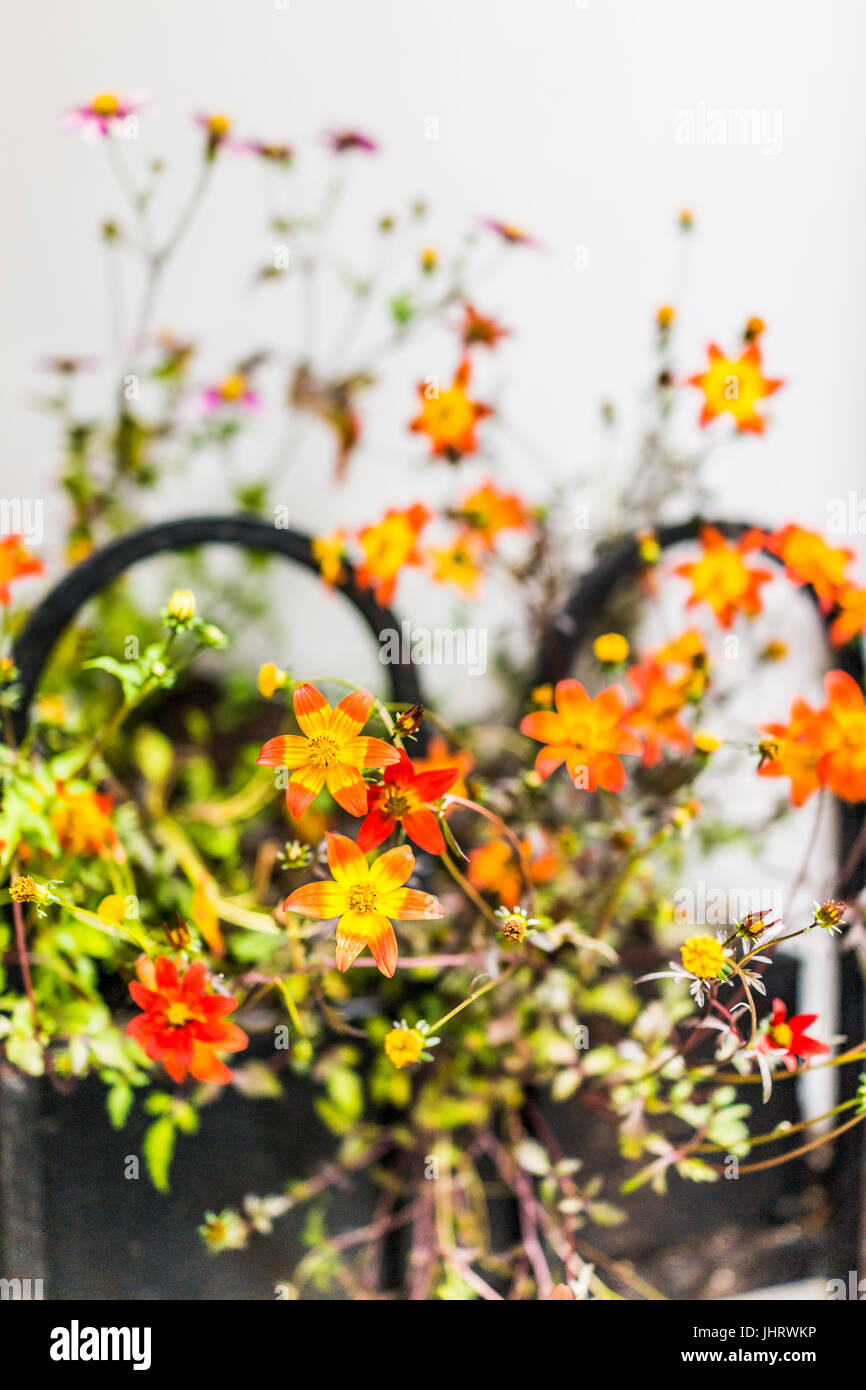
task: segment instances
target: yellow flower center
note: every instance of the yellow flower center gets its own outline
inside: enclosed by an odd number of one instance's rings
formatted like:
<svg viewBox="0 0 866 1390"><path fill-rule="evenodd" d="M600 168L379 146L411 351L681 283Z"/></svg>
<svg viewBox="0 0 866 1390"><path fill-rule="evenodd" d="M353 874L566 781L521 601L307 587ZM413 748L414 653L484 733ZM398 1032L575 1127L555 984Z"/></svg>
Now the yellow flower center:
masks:
<svg viewBox="0 0 866 1390"><path fill-rule="evenodd" d="M787 1051L790 1047L793 1037L793 1033L791 1028L787 1023L783 1022L772 1027L769 1031L770 1038L775 1045Z"/></svg>
<svg viewBox="0 0 866 1390"><path fill-rule="evenodd" d="M424 1047L424 1040L422 1035L417 1029L395 1028L388 1033L384 1041L384 1047L387 1057L398 1070L418 1060Z"/></svg>
<svg viewBox="0 0 866 1390"><path fill-rule="evenodd" d="M219 389L221 397L227 401L237 401L243 396L246 389L246 380L242 373L232 373L222 381Z"/></svg>
<svg viewBox="0 0 866 1390"><path fill-rule="evenodd" d="M692 937L686 940L681 947L681 958L684 969L699 979L713 979L718 976L724 961L724 955L721 943L713 937L705 935Z"/></svg>
<svg viewBox="0 0 866 1390"><path fill-rule="evenodd" d="M398 819L405 815L410 808L410 803L409 799L403 792L397 791L387 791L384 801L384 807L386 814Z"/></svg>
<svg viewBox="0 0 866 1390"><path fill-rule="evenodd" d="M106 116L116 114L119 109L119 99L114 93L102 93L93 98L91 110L96 114Z"/></svg>
<svg viewBox="0 0 866 1390"><path fill-rule="evenodd" d="M313 736L310 740L310 762L313 766L327 768L334 765L338 760L340 744L336 737L330 733L323 733Z"/></svg>
<svg viewBox="0 0 866 1390"><path fill-rule="evenodd" d="M169 1004L165 1012L166 1023L169 1027L176 1028L182 1027L191 1019L192 1015L186 1005L181 1002L177 1001Z"/></svg>
<svg viewBox="0 0 866 1390"><path fill-rule="evenodd" d="M375 908L378 895L376 887L371 884L356 884L348 890L348 906L351 911L361 914L371 913Z"/></svg>
<svg viewBox="0 0 866 1390"><path fill-rule="evenodd" d="M223 114L218 113L211 115L208 119L208 129L211 135L218 137L223 137L228 133L231 123L229 117Z"/></svg>

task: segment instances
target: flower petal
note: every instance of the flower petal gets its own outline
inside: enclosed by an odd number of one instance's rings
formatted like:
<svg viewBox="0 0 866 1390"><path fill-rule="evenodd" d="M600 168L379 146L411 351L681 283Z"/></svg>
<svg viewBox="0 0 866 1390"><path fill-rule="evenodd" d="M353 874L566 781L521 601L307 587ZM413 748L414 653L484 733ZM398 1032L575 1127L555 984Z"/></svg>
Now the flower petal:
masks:
<svg viewBox="0 0 866 1390"><path fill-rule="evenodd" d="M340 751L340 762L358 769L367 768L379 768L400 762L400 751L382 739L369 736L362 736L348 739Z"/></svg>
<svg viewBox="0 0 866 1390"><path fill-rule="evenodd" d="M408 845L400 845L384 853L371 864L369 871L370 880L382 895L388 893L404 884L412 872L415 864L414 853Z"/></svg>
<svg viewBox="0 0 866 1390"><path fill-rule="evenodd" d="M339 917L346 909L347 899L345 888L330 880L326 880L303 885L288 896L283 905L284 911L295 911L312 918L326 919Z"/></svg>
<svg viewBox="0 0 866 1390"><path fill-rule="evenodd" d="M384 841L393 830L397 823L394 817L385 814L379 806L374 805L370 810L358 830L357 842L360 848L365 852L375 848Z"/></svg>
<svg viewBox="0 0 866 1390"><path fill-rule="evenodd" d="M318 689L308 683L297 687L293 693L293 705L296 719L303 733L310 737L323 733L328 729L332 713L331 707Z"/></svg>
<svg viewBox="0 0 866 1390"><path fill-rule="evenodd" d="M403 817L402 823L408 837L421 848L433 854L442 854L445 849L445 842L438 822L432 811L425 806Z"/></svg>
<svg viewBox="0 0 866 1390"><path fill-rule="evenodd" d="M325 769L316 767L306 766L295 771L289 781L286 791L286 801L290 813L295 819L299 819L324 786L325 780Z"/></svg>
<svg viewBox="0 0 866 1390"><path fill-rule="evenodd" d="M363 852L355 842L346 836L328 831L326 838L328 863L334 878L344 889L359 883L366 883L370 877L366 859Z"/></svg>
<svg viewBox="0 0 866 1390"><path fill-rule="evenodd" d="M364 816L367 810L367 787L360 774L355 768L338 764L334 764L326 770L326 781L329 792L343 809L355 816Z"/></svg>
<svg viewBox="0 0 866 1390"><path fill-rule="evenodd" d="M379 898L379 906L382 913L396 920L438 920L444 916L444 910L439 900L429 893L404 887L395 889Z"/></svg>
<svg viewBox="0 0 866 1390"><path fill-rule="evenodd" d="M330 717L330 730L342 743L358 735L369 717L374 697L366 690L358 689L345 696L334 709Z"/></svg>
<svg viewBox="0 0 866 1390"><path fill-rule="evenodd" d="M297 769L309 761L310 747L307 739L297 735L277 736L264 744L256 761L259 765Z"/></svg>
<svg viewBox="0 0 866 1390"><path fill-rule="evenodd" d="M565 726L561 715L551 711L536 711L523 717L520 724L520 732L527 736L543 743L554 744L562 740L565 736Z"/></svg>

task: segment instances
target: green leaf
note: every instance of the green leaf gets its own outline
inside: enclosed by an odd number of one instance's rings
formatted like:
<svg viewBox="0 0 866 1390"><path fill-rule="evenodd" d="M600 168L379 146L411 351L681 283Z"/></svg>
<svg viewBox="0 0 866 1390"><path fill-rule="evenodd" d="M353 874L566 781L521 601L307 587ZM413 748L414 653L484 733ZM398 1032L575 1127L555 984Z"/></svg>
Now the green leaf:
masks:
<svg viewBox="0 0 866 1390"><path fill-rule="evenodd" d="M131 1110L134 1097L133 1088L124 1082L116 1084L109 1089L106 1096L106 1107L111 1125L116 1130L121 1130L124 1126Z"/></svg>
<svg viewBox="0 0 866 1390"><path fill-rule="evenodd" d="M149 1126L144 1135L143 1148L147 1167L154 1187L161 1192L169 1192L169 1174L175 1147L176 1131L173 1119L168 1116L162 1116Z"/></svg>

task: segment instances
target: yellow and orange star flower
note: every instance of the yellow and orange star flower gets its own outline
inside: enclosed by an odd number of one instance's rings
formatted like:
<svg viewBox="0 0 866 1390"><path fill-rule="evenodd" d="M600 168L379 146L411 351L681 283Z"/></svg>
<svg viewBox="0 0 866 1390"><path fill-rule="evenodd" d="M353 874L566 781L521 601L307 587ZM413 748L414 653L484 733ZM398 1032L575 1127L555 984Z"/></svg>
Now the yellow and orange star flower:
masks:
<svg viewBox="0 0 866 1390"><path fill-rule="evenodd" d="M696 627L686 630L676 638L656 650L653 655L654 660L663 665L683 666L688 673L683 679L683 686L685 697L690 700L699 700L705 692L709 682L710 670L709 654L703 634Z"/></svg>
<svg viewBox="0 0 866 1390"><path fill-rule="evenodd" d="M443 456L454 462L464 455L477 452L476 424L493 412L490 406L470 399L467 390L471 374L471 365L468 356L460 363L451 386L431 393L429 382L419 385L418 392L422 405L420 413L410 424L411 431L425 434L431 440L431 456L436 457Z"/></svg>
<svg viewBox="0 0 866 1390"><path fill-rule="evenodd" d="M43 562L29 552L23 542L23 536L11 533L0 540L0 604L7 607L11 601L10 584L16 580L28 576L41 574L45 571Z"/></svg>
<svg viewBox="0 0 866 1390"><path fill-rule="evenodd" d="M671 681L660 664L653 660L629 669L628 678L638 698L628 709L626 718L628 725L639 733L644 743L643 764L650 767L658 763L664 744L685 752L692 747L691 733L678 717L688 698L686 681Z"/></svg>
<svg viewBox="0 0 866 1390"><path fill-rule="evenodd" d="M454 517L482 541L489 550L494 550L499 533L507 529L522 530L531 526L533 518L531 512L516 493L508 493L499 489L492 480L486 480L482 485L464 497L455 510Z"/></svg>
<svg viewBox="0 0 866 1390"><path fill-rule="evenodd" d="M781 379L768 379L763 375L760 349L756 340L736 359L728 358L716 344L711 343L708 348L709 365L706 371L690 377L687 384L696 386L704 392L704 403L699 421L703 428L723 412L733 415L738 432L764 433L766 422L756 409L757 403L776 392L784 383Z"/></svg>
<svg viewBox="0 0 866 1390"><path fill-rule="evenodd" d="M609 686L592 700L580 682L570 679L558 682L554 690L555 711L535 711L523 717L520 732L546 745L537 754L535 766L540 777L545 780L564 762L572 779L579 788L593 791L598 786L612 792L621 791L627 776L619 758L621 754L643 754L643 743L626 726L626 696L619 686Z"/></svg>
<svg viewBox="0 0 866 1390"><path fill-rule="evenodd" d="M475 598L479 595L484 572L479 562L479 547L469 532L457 537L450 546L444 549L431 549L429 553L432 566L433 579L437 582L454 584L465 597Z"/></svg>
<svg viewBox="0 0 866 1390"><path fill-rule="evenodd" d="M426 524L431 520L432 514L423 504L418 503L404 510L389 509L381 521L361 529L358 537L365 557L357 572L357 581L362 588L373 588L378 603L387 604L393 596L399 574L405 565L421 565L423 557L418 544L418 536Z"/></svg>
<svg viewBox="0 0 866 1390"><path fill-rule="evenodd" d="M397 942L391 920L439 920L444 915L440 902L430 894L404 887L414 868L414 854L407 844L387 851L368 865L365 855L354 841L340 834L328 833L326 837L328 861L333 879L304 885L288 896L283 909L320 919L338 918L336 937L336 965L344 973L367 945L381 973L390 979L394 975L397 961Z"/></svg>
<svg viewBox="0 0 866 1390"><path fill-rule="evenodd" d="M702 555L699 561L678 565L674 572L692 582L693 591L686 604L689 608L705 601L712 609L720 626L729 629L737 613L753 616L762 610L760 590L773 576L768 568L750 568L745 562L745 555L759 546L763 539L759 532L749 531L734 544L729 544L719 530L711 526L704 526L701 531Z"/></svg>
<svg viewBox="0 0 866 1390"><path fill-rule="evenodd" d="M367 786L361 775L362 769L382 768L400 760L400 752L380 738L359 735L370 714L374 696L367 691L355 689L333 709L320 692L310 684L302 684L293 691L293 707L302 734L278 736L266 742L257 759L257 764L292 769L285 795L291 816L299 819L324 786L343 809L356 816L365 816L367 809Z"/></svg>
<svg viewBox="0 0 866 1390"><path fill-rule="evenodd" d="M820 534L795 525L787 525L769 536L766 543L768 550L782 561L788 578L795 584L811 586L825 609L830 607L840 590L847 586L846 569L855 556L850 549L830 547Z"/></svg>

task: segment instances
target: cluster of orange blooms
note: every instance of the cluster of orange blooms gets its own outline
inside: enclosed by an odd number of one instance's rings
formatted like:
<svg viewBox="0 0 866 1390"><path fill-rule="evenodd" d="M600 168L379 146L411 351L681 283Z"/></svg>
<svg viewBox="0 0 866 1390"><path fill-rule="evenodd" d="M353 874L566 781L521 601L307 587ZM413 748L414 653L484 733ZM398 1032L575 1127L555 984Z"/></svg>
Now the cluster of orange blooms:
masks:
<svg viewBox="0 0 866 1390"><path fill-rule="evenodd" d="M404 509L388 509L379 521L361 528L355 535L362 556L355 575L361 587L373 589L377 601L386 605L392 599L400 573L407 567L429 567L434 581L453 584L465 597L478 597L486 563L495 555L500 534L507 530L527 530L533 525L534 514L518 495L501 490L489 479L465 495L448 517L457 527L447 546L424 545L420 537L435 515L421 502ZM342 528L313 540L313 553L326 583L341 584L349 557L349 536Z"/></svg>
<svg viewBox="0 0 866 1390"><path fill-rule="evenodd" d="M835 614L829 630L831 639L838 646L850 641L866 628L866 589L855 584L847 572L855 554L847 548L834 548L817 532L791 524L766 534L755 527L731 543L713 526L704 527L701 534L702 554L698 561L680 565L674 571L691 582L693 589L686 606L705 603L711 608L720 626L729 628L736 614L753 616L762 610L761 589L772 577L772 571L765 566L747 564L747 556L762 549L782 562L788 579L795 585L811 587L824 612Z"/></svg>

